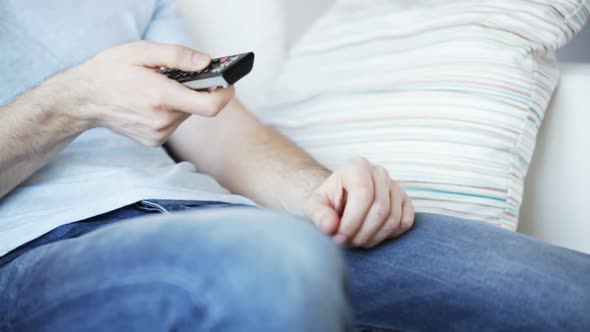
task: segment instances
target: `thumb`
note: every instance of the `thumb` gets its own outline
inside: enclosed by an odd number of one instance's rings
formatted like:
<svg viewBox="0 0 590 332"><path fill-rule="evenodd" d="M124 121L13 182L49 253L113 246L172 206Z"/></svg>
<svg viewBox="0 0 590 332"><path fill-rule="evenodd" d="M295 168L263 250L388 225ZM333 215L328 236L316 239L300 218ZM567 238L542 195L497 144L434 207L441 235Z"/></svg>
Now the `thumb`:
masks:
<svg viewBox="0 0 590 332"><path fill-rule="evenodd" d="M306 214L316 226L323 232L327 234L334 234L337 230L339 226L340 217L331 205L329 199L316 194L311 197L307 205Z"/></svg>
<svg viewBox="0 0 590 332"><path fill-rule="evenodd" d="M148 67L163 67L182 70L183 71L197 71L206 68L210 63L211 59L209 55L205 54L183 46L177 45L173 45L161 44L144 41L128 44L127 51L132 62L137 65L142 65Z"/></svg>

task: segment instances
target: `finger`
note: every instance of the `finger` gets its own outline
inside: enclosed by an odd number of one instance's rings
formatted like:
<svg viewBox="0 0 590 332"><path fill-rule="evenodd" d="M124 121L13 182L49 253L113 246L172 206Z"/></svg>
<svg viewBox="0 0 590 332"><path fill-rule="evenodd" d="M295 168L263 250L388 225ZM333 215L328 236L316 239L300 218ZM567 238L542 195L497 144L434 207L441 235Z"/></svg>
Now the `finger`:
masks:
<svg viewBox="0 0 590 332"><path fill-rule="evenodd" d="M126 45L126 55L131 59L131 63L148 67L162 67L178 69L185 71L195 71L203 69L209 65L211 60L210 56L183 46L177 45L160 44L146 41L140 41Z"/></svg>
<svg viewBox="0 0 590 332"><path fill-rule="evenodd" d="M402 215L399 230L391 234L389 238L394 238L399 236L405 233L413 227L415 218L415 213L413 205L410 198L409 198L406 193L406 197L403 203L402 208Z"/></svg>
<svg viewBox="0 0 590 332"><path fill-rule="evenodd" d="M373 203L360 229L354 237L352 241L353 246L360 247L366 244L382 226L388 218L390 214L390 209L391 205L390 200L390 179L387 170L381 167L374 167L373 180L375 196Z"/></svg>
<svg viewBox="0 0 590 332"><path fill-rule="evenodd" d="M372 165L365 159L357 159L348 171L343 173L342 184L347 193L347 198L337 234L334 239L338 244L345 245L356 235L366 217L369 210L373 203L375 193L372 176Z"/></svg>
<svg viewBox="0 0 590 332"><path fill-rule="evenodd" d="M339 217L341 217L343 213L346 204L347 196L347 192L341 186L340 189L336 196L334 197L333 204L335 210Z"/></svg>
<svg viewBox="0 0 590 332"><path fill-rule="evenodd" d="M175 81L164 79L161 90L159 90L159 96L160 100L156 100L153 106L160 108L165 108L172 109L192 114L209 117L216 116L234 97L235 91L233 86L208 92L196 91L190 89Z"/></svg>
<svg viewBox="0 0 590 332"><path fill-rule="evenodd" d="M329 198L319 195L313 195L308 202L306 208L306 214L310 219L314 225L326 234L331 234L335 233L338 228L339 221L339 217L337 213L331 205Z"/></svg>
<svg viewBox="0 0 590 332"><path fill-rule="evenodd" d="M371 248L381 243L391 235L395 233L399 228L401 223L402 209L404 198L404 194L399 187L395 181L391 181L390 191L391 209L390 215L388 219L382 226L368 242L365 247L367 248Z"/></svg>
<svg viewBox="0 0 590 332"><path fill-rule="evenodd" d="M182 112L180 111L170 111L173 115L173 121L166 127L161 130L171 135L174 131L175 132L178 127L191 116L191 114Z"/></svg>
<svg viewBox="0 0 590 332"><path fill-rule="evenodd" d="M144 122L143 129L138 126L134 126L136 130L132 130L132 135L139 139L140 143L144 144L151 147L158 147L164 144L177 129L190 115L182 112L165 110L159 110L158 112L149 114L151 115L145 118L150 122Z"/></svg>

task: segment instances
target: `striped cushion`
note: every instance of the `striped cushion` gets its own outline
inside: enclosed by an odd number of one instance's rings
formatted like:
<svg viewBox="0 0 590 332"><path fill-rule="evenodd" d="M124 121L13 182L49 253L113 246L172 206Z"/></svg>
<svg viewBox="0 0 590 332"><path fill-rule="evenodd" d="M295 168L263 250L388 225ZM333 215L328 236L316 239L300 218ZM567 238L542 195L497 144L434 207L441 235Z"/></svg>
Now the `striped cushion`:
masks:
<svg viewBox="0 0 590 332"><path fill-rule="evenodd" d="M554 52L581 29L589 15L590 0L465 0L445 1L341 0L315 24L294 48L267 106L259 113L263 119L283 132L328 167L335 168L354 156L360 155L388 168L392 177L399 179L414 201L417 211L446 214L488 222L512 230L516 229L523 192L523 184L535 145L535 139L550 99L558 83L559 74Z"/></svg>

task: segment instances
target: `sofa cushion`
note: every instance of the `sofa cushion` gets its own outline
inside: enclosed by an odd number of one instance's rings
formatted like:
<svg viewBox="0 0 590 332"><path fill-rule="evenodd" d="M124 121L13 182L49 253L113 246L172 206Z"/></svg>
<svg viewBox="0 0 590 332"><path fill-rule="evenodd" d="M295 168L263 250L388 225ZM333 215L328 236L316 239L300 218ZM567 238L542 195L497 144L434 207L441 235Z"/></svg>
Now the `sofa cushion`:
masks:
<svg viewBox="0 0 590 332"><path fill-rule="evenodd" d="M337 167L353 156L361 155L389 169L391 177L399 180L413 199L417 211L446 214L488 222L512 230L516 229L523 192L523 184L546 108L558 83L559 73L554 54L556 49L566 43L588 18L590 4L585 0L495 0L479 1L463 0L445 1L339 0L331 10L318 20L293 49L267 106L259 113L264 120L277 128L330 168Z"/></svg>

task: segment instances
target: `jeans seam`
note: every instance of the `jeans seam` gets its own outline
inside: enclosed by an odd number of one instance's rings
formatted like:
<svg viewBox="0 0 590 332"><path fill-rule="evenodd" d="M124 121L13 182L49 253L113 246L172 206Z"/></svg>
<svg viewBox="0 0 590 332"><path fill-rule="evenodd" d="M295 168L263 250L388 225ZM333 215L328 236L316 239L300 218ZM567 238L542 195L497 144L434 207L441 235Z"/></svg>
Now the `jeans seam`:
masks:
<svg viewBox="0 0 590 332"><path fill-rule="evenodd" d="M63 296L38 309L27 317L22 319L0 323L0 331L6 328L13 328L19 325L24 321L30 320L53 308L57 307L66 302L75 300L85 295L94 294L120 287L127 287L139 284L167 284L178 288L188 293L192 303L196 307L200 306L206 310L208 315L207 321L211 322L211 325L220 320L220 308L216 305L214 301L207 301L206 291L200 291L205 289L200 281L198 286L190 286L195 284L195 280L194 275L182 272L177 272L171 273L171 269L155 270L153 269L136 272L136 275L126 277L128 278L114 280L114 282L107 285L96 288L91 286L92 283L84 283L77 288L85 290ZM205 330L210 330L212 326L205 326Z"/></svg>

